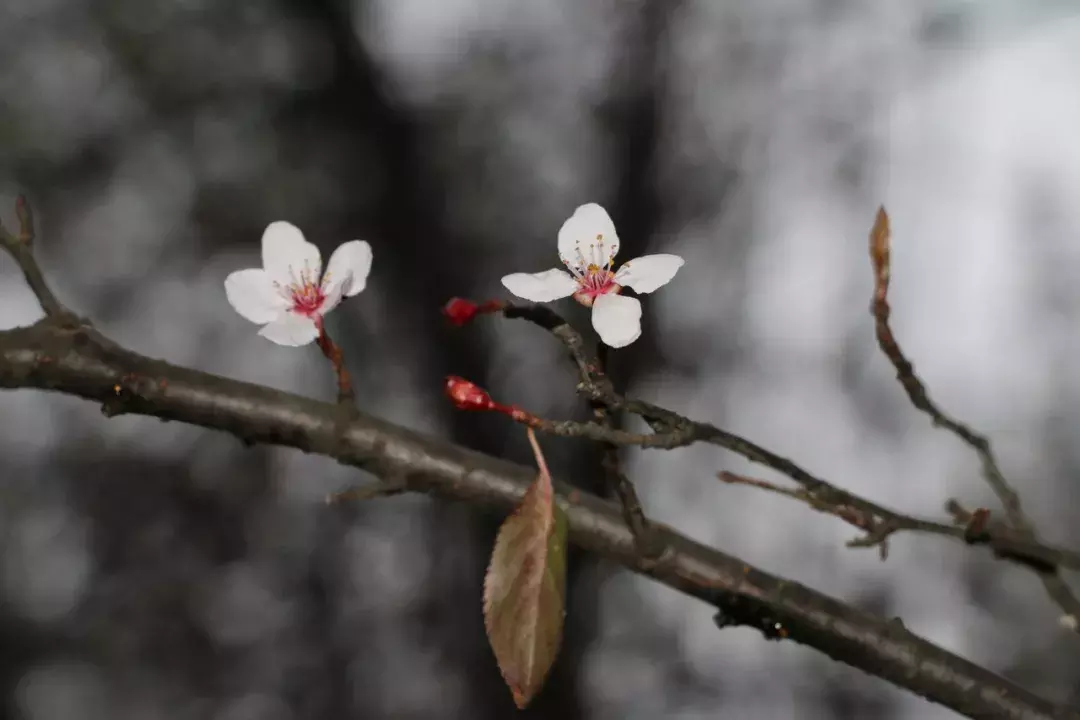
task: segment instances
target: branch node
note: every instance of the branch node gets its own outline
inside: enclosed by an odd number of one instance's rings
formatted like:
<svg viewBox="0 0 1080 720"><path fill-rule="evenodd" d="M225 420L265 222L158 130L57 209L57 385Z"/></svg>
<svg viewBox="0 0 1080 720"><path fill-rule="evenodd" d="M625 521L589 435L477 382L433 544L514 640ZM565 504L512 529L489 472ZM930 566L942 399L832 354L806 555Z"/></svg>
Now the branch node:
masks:
<svg viewBox="0 0 1080 720"><path fill-rule="evenodd" d="M964 540L970 544L987 541L989 539L988 526L990 515L990 510L980 507L971 513L969 519L964 528Z"/></svg>
<svg viewBox="0 0 1080 720"><path fill-rule="evenodd" d="M723 592L716 603L719 609L713 616L713 621L717 628L722 630L726 628L743 626L755 628L760 631L765 639L772 641L778 641L790 638L790 631L788 625L778 617L755 604L751 605L743 598L733 593Z"/></svg>
<svg viewBox="0 0 1080 720"><path fill-rule="evenodd" d="M848 541L845 545L850 548L867 548L878 547L880 558L884 562L888 557L888 542L890 537L897 529L895 525L887 521L878 521L869 527L865 535Z"/></svg>

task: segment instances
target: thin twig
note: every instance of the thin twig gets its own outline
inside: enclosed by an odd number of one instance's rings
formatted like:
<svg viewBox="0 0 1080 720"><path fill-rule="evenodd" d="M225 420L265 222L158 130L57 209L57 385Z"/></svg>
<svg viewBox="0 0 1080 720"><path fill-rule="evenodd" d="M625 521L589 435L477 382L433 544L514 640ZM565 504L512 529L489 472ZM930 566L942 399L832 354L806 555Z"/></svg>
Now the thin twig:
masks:
<svg viewBox="0 0 1080 720"><path fill-rule="evenodd" d="M554 421L542 418L518 408L519 412L514 419L544 433L565 437L588 439L616 446L635 446L643 448L664 449L672 449L686 446L696 441L695 433L687 427L662 433L635 433L594 422L564 421Z"/></svg>
<svg viewBox="0 0 1080 720"><path fill-rule="evenodd" d="M33 255L32 246L35 235L32 211L24 197L20 195L16 201L16 211L20 224L19 236L11 234L0 221L0 243L16 262L22 271L27 284L37 299L44 313L51 318L69 320L75 316L59 302L48 285Z"/></svg>
<svg viewBox="0 0 1080 720"><path fill-rule="evenodd" d="M602 464L608 484L619 500L625 520L633 533L639 549L644 557L655 559L662 555L662 548L657 547L632 481L625 474L619 456L619 446L636 445L646 447L679 447L682 443L681 438L674 436L645 435L630 433L618 429L608 404L592 397L589 402L595 421L583 423L571 421L549 421L529 413L519 412L511 415L514 419L542 432L567 437L580 437L601 441L604 445ZM606 373L607 347L601 343L595 356L591 358L586 352L584 339L578 331L556 312L542 305L523 306L505 302L497 304L490 302L480 306L500 311L507 319L524 319L546 330L562 342L578 370L582 384L594 389L609 399L616 396L614 387Z"/></svg>
<svg viewBox="0 0 1080 720"><path fill-rule="evenodd" d="M712 444L735 453L751 461L782 473L801 485L813 508L841 517L851 514L874 519L874 529L866 537L853 542L855 547L880 546L894 533L905 531L936 535L973 545L985 545L999 558L1036 570L1043 579L1058 568L1080 569L1080 553L1044 543L1014 528L997 524L973 539L962 527L904 514L854 494L806 470L794 462L747 439L711 424L693 420L672 411L644 401L619 395L602 374L597 374L584 349L580 334L554 312L542 306L520 306L506 304L499 308L507 317L526 319L556 335L568 348L583 374L578 389L586 397L611 409L638 415L658 431L651 434L638 434L604 427L595 423L546 420L518 409L516 419L544 432L566 437L580 437L617 445L670 449L701 442Z"/></svg>
<svg viewBox="0 0 1080 720"><path fill-rule="evenodd" d="M600 359L591 357L587 354L585 341L579 332L556 312L542 305L520 305L509 303L503 303L500 310L507 319L524 319L546 330L558 339L565 346L577 368L583 384L607 396L615 396L614 388L604 372Z"/></svg>
<svg viewBox="0 0 1080 720"><path fill-rule="evenodd" d="M604 443L601 463L608 486L618 498L624 519L631 531L638 549L644 558L657 561L662 557L664 548L657 543L657 536L652 530L651 524L645 515L634 485L626 474L620 459L620 447L613 443ZM612 413L603 403L596 401L589 401L596 423L608 429L614 429L615 419ZM607 365L607 348L602 343L598 349L594 365L590 374L605 374Z"/></svg>
<svg viewBox="0 0 1080 720"><path fill-rule="evenodd" d="M724 471L717 474L718 479L726 483L748 486L787 497L806 504L814 510L837 517L861 531L865 534L847 542L847 546L853 548L866 548L877 547L883 562L888 556L888 541L892 534L901 529L895 521L867 511L859 507L842 503L822 501L804 489L792 489L783 487L765 480Z"/></svg>
<svg viewBox="0 0 1080 720"><path fill-rule="evenodd" d="M1080 561L1075 552L1047 545L1018 535L1015 530L1001 523L988 523L984 517L981 526L972 522L979 522L976 513L962 516L953 511L952 500L945 506L954 519L954 526L897 512L829 485L828 492L815 494L802 489L785 488L766 481L722 471L717 477L723 482L754 487L802 502L815 510L838 517L854 527L867 532L868 537L850 541L850 547L871 547L897 533L914 532L949 538L975 546L982 545L991 550L995 556L1041 573L1054 572L1057 568L1080 569Z"/></svg>
<svg viewBox="0 0 1080 720"><path fill-rule="evenodd" d="M1002 504L1008 521L1018 536L1037 544L1038 538L1030 520L1023 511L1019 495L1006 479L994 455L988 438L944 412L931 398L925 385L915 374L913 364L905 357L889 325L890 309L887 298L891 269L891 235L889 219L884 207L879 207L869 239L869 249L874 278L874 289L870 310L875 322L875 332L879 347L896 370L897 377L913 406L930 417L934 426L945 429L973 449L980 460L986 481ZM1039 573L1040 580L1051 597L1067 615L1080 616L1080 601L1061 577L1056 568Z"/></svg>

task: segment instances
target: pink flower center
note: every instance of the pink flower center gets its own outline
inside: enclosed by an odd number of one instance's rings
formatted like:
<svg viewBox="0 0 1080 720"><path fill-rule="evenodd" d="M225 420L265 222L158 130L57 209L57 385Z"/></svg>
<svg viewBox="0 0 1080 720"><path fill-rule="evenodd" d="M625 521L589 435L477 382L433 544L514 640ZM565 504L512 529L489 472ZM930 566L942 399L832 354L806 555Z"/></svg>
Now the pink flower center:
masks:
<svg viewBox="0 0 1080 720"><path fill-rule="evenodd" d="M582 274L574 274L580 289L573 294L573 298L586 307L591 307L598 296L610 293L620 293L621 287L615 280L615 273L607 268L603 268L594 264L588 266Z"/></svg>
<svg viewBox="0 0 1080 720"><path fill-rule="evenodd" d="M306 266L299 273L299 279L296 279L296 272L289 273L295 279L287 286L278 286L278 290L291 304L290 311L303 316L318 319L326 300L326 295L324 291L325 276L322 283L316 283L310 268Z"/></svg>
<svg viewBox="0 0 1080 720"><path fill-rule="evenodd" d="M586 307L591 307L598 296L613 293L619 293L623 287L615 282L615 274L612 270L613 260L618 250L618 243L605 244L604 234L598 234L587 245L582 241L578 241L576 249L577 258L573 261L567 258L560 256L564 264L573 276L580 288L572 297Z"/></svg>

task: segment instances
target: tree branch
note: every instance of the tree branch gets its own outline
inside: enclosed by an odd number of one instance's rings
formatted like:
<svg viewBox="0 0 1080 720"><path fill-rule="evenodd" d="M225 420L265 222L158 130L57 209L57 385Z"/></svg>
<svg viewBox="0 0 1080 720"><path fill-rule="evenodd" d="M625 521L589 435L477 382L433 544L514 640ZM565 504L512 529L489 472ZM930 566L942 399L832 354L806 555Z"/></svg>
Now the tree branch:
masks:
<svg viewBox="0 0 1080 720"><path fill-rule="evenodd" d="M320 454L380 476L394 487L400 482L411 491L428 492L504 512L517 505L535 474L533 470L466 449L357 412L344 422L337 405L173 365L122 348L85 323L74 324L49 315L32 326L0 331L0 387L51 390L101 403L105 415L138 414L188 423L233 434L246 444L267 443ZM971 717L1080 720L1080 711L1048 702L985 669L917 637L896 621L885 621L806 587L759 571L737 558L703 546L663 525L653 524L651 532L667 550L659 563L643 557L617 506L558 482L559 500L567 512L572 542L718 608L718 623L754 626L771 638L789 638ZM29 252L12 254L24 269L37 269Z"/></svg>
<svg viewBox="0 0 1080 720"><path fill-rule="evenodd" d="M277 444L324 455L396 482L404 480L411 491L429 492L505 512L518 503L535 475L534 470L488 456L361 414L342 427L336 405L173 365L101 342L95 330L64 328L46 319L31 327L0 331L0 387L48 389L102 403L110 415L129 413L174 420L231 433L246 443ZM806 587L754 569L740 559L700 545L662 524L651 525L658 541L669 549L659 564L643 557L617 506L557 482L560 498L568 514L572 542L717 607L730 621L767 630L779 624L792 639L971 717L1015 718L1080 718L1080 712L1048 703L992 673L915 636L901 626L856 609Z"/></svg>

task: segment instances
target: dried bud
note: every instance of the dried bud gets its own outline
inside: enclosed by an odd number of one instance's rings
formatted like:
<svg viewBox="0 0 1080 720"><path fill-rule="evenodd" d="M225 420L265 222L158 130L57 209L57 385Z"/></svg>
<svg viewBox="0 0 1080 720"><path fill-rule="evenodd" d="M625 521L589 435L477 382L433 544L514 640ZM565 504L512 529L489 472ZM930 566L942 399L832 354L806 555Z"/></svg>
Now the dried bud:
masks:
<svg viewBox="0 0 1080 720"><path fill-rule="evenodd" d="M986 508L978 508L972 512L964 531L966 542L975 542L981 539L987 530L990 515L990 511Z"/></svg>
<svg viewBox="0 0 1080 720"><path fill-rule="evenodd" d="M463 378L456 376L447 376L445 386L445 391L447 395L458 409L467 410L493 410L498 409L497 404L493 402L487 392L473 383Z"/></svg>
<svg viewBox="0 0 1080 720"><path fill-rule="evenodd" d="M478 305L468 300L455 297L450 300L444 307L442 311L451 323L459 327L471 321L475 316L479 310Z"/></svg>

